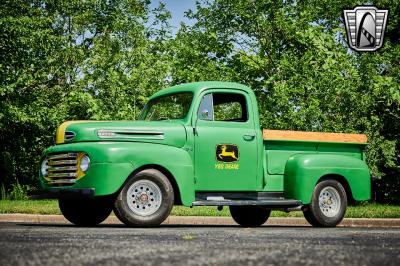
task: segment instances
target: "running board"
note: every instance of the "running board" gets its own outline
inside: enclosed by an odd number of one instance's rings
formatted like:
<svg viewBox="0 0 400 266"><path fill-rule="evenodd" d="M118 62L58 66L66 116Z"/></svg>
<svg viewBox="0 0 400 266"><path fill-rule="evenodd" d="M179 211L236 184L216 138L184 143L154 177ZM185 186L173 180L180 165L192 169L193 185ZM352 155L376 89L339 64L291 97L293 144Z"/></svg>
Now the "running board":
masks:
<svg viewBox="0 0 400 266"><path fill-rule="evenodd" d="M253 200L230 200L224 199L222 200L198 200L192 203L194 207L195 206L236 206L255 205L268 207L275 208L281 208L298 207L302 205L301 201L296 200L278 199Z"/></svg>

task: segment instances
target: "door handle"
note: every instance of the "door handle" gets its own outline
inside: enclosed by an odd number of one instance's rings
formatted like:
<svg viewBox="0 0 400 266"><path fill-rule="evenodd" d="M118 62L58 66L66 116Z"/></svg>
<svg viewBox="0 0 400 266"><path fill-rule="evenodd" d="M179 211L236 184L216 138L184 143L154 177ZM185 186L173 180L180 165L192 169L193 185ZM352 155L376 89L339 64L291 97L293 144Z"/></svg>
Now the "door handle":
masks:
<svg viewBox="0 0 400 266"><path fill-rule="evenodd" d="M243 135L243 139L247 141L252 141L255 137L255 135L248 134L244 134L246 135Z"/></svg>

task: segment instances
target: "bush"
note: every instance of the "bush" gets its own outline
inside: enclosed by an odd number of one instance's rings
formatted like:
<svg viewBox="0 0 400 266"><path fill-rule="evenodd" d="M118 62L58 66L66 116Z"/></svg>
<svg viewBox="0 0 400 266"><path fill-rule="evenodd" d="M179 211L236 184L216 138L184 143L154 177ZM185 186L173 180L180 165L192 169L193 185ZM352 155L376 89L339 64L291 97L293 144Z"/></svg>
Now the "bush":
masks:
<svg viewBox="0 0 400 266"><path fill-rule="evenodd" d="M8 190L5 188L4 184L2 185L0 193L1 195L1 199L4 200L24 200L28 199L27 193L29 187L26 185L21 185L17 180L16 183L12 185L12 188Z"/></svg>

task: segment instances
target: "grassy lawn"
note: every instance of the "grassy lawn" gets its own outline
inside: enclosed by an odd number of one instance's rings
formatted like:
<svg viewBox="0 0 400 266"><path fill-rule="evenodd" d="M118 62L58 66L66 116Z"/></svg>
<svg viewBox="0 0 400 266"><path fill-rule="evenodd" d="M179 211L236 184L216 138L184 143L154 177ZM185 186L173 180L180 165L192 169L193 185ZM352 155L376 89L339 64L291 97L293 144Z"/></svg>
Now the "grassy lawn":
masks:
<svg viewBox="0 0 400 266"><path fill-rule="evenodd" d="M56 200L4 200L0 200L0 213L17 213L40 214L61 214L59 210L58 203Z"/></svg>
<svg viewBox="0 0 400 266"><path fill-rule="evenodd" d="M41 214L60 214L57 201L55 200L9 200L0 200L0 213L18 213ZM351 218L400 218L400 206L378 204L365 203L355 206L349 206L347 210L346 217ZM218 211L216 207L196 207L192 208L177 206L172 209L172 215L183 216L230 216L228 207L224 207L222 211ZM272 211L272 217L302 217L302 212L293 212L287 213L279 211Z"/></svg>

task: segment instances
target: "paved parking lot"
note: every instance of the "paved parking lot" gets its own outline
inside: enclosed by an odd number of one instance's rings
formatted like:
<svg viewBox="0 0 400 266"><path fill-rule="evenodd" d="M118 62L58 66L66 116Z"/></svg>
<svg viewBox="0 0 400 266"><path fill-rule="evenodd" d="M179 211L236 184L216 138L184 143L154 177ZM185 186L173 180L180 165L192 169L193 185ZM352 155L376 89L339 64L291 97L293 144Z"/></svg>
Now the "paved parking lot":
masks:
<svg viewBox="0 0 400 266"><path fill-rule="evenodd" d="M251 229L234 226L180 226L168 225L158 228L128 228L121 225L106 225L90 228L79 228L66 224L20 223L0 223L0 265L88 265L92 264L123 265L276 265L400 265L400 228L334 228L324 229L305 227L264 226L259 228Z"/></svg>

